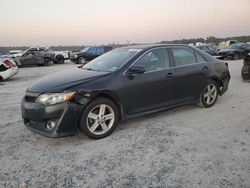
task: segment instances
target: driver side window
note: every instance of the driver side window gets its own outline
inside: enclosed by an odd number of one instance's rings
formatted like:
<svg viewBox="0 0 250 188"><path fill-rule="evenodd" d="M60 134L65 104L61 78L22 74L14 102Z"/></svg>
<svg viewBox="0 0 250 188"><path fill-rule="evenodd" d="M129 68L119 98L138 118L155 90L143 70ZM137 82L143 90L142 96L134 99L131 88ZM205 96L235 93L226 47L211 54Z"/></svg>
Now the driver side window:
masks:
<svg viewBox="0 0 250 188"><path fill-rule="evenodd" d="M141 57L134 65L135 66L139 66L144 68L145 70L145 72L150 72L162 70L166 69L170 67L169 60L168 52L166 48L161 48L159 49L155 49L148 52Z"/></svg>

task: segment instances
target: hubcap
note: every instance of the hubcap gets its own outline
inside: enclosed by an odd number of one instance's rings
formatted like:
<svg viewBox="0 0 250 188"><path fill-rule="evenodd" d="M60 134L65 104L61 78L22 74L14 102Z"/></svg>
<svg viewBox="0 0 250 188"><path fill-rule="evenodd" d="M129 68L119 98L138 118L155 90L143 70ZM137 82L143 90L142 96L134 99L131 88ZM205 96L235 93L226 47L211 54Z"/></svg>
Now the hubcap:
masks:
<svg viewBox="0 0 250 188"><path fill-rule="evenodd" d="M217 89L215 85L213 84L209 84L206 88L204 94L204 98L205 102L209 105L213 103L216 99L217 95Z"/></svg>
<svg viewBox="0 0 250 188"><path fill-rule="evenodd" d="M109 106L105 104L102 104L95 107L88 113L87 120L87 127L90 132L96 135L99 135L104 134L110 130L114 124L115 116L113 109Z"/></svg>

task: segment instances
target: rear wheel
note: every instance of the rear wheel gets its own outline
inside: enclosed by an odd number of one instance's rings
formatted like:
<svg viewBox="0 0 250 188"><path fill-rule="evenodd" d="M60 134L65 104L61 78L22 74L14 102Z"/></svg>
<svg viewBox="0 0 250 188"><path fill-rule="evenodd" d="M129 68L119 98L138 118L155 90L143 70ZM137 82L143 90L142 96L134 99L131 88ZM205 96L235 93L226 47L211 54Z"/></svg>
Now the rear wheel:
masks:
<svg viewBox="0 0 250 188"><path fill-rule="evenodd" d="M42 65L49 66L52 62L53 61L49 58L44 58L43 63Z"/></svg>
<svg viewBox="0 0 250 188"><path fill-rule="evenodd" d="M64 56L60 54L58 54L57 56L56 54L55 61L57 64L63 64L64 62Z"/></svg>
<svg viewBox="0 0 250 188"><path fill-rule="evenodd" d="M100 139L105 137L109 135L113 132L117 125L119 121L119 114L117 106L111 101L105 98L99 98L94 101L88 105L82 114L79 126L79 129L86 134L89 138L96 139Z"/></svg>
<svg viewBox="0 0 250 188"><path fill-rule="evenodd" d="M202 92L201 91L200 98L200 104L202 107L206 107L207 108L211 107L216 103L218 96L219 91L218 86L218 85L215 81L211 80L207 83L207 84Z"/></svg>

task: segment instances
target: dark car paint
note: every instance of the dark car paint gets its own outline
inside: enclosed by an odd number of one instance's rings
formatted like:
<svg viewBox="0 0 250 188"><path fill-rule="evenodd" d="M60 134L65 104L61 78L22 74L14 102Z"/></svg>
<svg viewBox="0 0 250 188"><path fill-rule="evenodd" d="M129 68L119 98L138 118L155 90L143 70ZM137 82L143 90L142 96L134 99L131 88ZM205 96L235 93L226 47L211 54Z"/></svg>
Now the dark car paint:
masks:
<svg viewBox="0 0 250 188"><path fill-rule="evenodd" d="M14 58L15 61L17 62L18 66L33 65L42 65L44 64L46 60L54 61L55 54L52 52L47 51L45 48L30 48L22 54L22 56Z"/></svg>
<svg viewBox="0 0 250 188"><path fill-rule="evenodd" d="M213 79L219 83L221 96L227 89L230 78L230 75L226 64L219 61L206 53L188 46L178 45L156 45L154 46L143 46L144 49L140 52L120 69L114 72L110 73L91 71L80 69L70 73L60 73L53 77L44 78L28 87L28 91L22 102L22 115L26 126L36 132L49 137L56 137L72 135L77 132L80 115L86 106L98 96L104 96L115 102L119 109L121 121L134 117L185 104L194 103L198 102L200 93L209 79ZM146 52L155 48L168 48L170 56L170 68L165 70L137 75L127 75L126 71L133 63L137 59ZM200 63L179 67L174 67L175 63L170 48L178 46L190 48L200 54L206 59L207 63ZM50 106L45 106L35 103L35 99L42 93L53 92L61 92L63 91L75 91L76 94L70 102L66 102ZM53 132L43 131L47 121L52 118L56 118L60 125ZM62 115L51 117L45 116L49 112L53 113L60 111ZM36 131L36 125L38 121L44 127L40 130ZM36 117L38 113L41 118L37 120ZM33 98L29 95L35 95ZM76 75L75 79L72 75Z"/></svg>
<svg viewBox="0 0 250 188"><path fill-rule="evenodd" d="M217 56L218 54L217 49L212 46L208 45L201 45L203 46L199 46L195 47L213 56ZM203 49L204 46L205 49Z"/></svg>
<svg viewBox="0 0 250 188"><path fill-rule="evenodd" d="M222 58L233 58L235 54L236 56L236 53L239 57L240 58L245 58L250 51L250 50L250 45L244 44L245 43L241 44L241 47L245 45L249 46L249 47L244 48L246 49L238 48L240 49L229 48L221 50L218 53L218 55L222 56Z"/></svg>
<svg viewBox="0 0 250 188"><path fill-rule="evenodd" d="M90 61L103 54L113 49L111 48L113 47L105 46L95 46L93 47L89 47L90 49L86 52L80 51L82 52L76 52L71 54L70 56L70 60L76 63L80 62L79 61L80 56L81 57L85 58L86 61ZM93 53L89 51L93 48L102 48L103 52L101 53ZM74 56L77 55L77 57Z"/></svg>

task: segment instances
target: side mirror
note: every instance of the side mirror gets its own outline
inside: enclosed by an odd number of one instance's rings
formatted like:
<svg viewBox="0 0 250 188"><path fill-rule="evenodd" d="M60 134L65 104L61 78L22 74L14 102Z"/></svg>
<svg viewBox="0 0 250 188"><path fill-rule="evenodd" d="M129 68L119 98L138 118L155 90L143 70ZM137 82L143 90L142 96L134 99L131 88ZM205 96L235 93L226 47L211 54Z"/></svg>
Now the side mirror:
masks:
<svg viewBox="0 0 250 188"><path fill-rule="evenodd" d="M146 71L145 70L143 67L139 66L133 66L129 68L127 72L129 75L133 75L142 74Z"/></svg>

